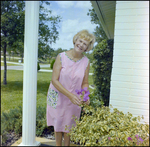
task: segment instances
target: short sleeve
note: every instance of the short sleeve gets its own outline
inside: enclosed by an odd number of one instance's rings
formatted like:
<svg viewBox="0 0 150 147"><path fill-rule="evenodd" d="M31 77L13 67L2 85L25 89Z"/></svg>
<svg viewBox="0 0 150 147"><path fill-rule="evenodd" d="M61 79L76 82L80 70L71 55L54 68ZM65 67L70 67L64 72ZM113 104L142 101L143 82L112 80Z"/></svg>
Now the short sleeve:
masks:
<svg viewBox="0 0 150 147"><path fill-rule="evenodd" d="M64 61L65 63L64 56L64 52L60 52L62 53L59 53L60 57L60 59L62 67L64 67Z"/></svg>

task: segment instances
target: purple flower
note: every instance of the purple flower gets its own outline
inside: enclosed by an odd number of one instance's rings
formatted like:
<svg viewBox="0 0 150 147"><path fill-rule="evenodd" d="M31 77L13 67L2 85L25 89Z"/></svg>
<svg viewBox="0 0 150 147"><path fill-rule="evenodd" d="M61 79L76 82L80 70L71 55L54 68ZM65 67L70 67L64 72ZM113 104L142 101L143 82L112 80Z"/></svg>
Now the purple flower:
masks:
<svg viewBox="0 0 150 147"><path fill-rule="evenodd" d="M132 140L132 138L130 137L126 138L129 140Z"/></svg>
<svg viewBox="0 0 150 147"><path fill-rule="evenodd" d="M86 86L84 89L81 89L86 93L84 94L89 95L90 94L89 89L88 91Z"/></svg>
<svg viewBox="0 0 150 147"><path fill-rule="evenodd" d="M87 91L87 87L85 87L82 89L86 92Z"/></svg>
<svg viewBox="0 0 150 147"><path fill-rule="evenodd" d="M139 137L139 139L141 142L141 144L144 140L143 139Z"/></svg>
<svg viewBox="0 0 150 147"><path fill-rule="evenodd" d="M84 89L82 89L85 93L86 95L86 92L89 96L90 93L88 89L87 91L87 87L84 87Z"/></svg>
<svg viewBox="0 0 150 147"><path fill-rule="evenodd" d="M87 101L89 98L89 93L90 95L89 89L88 91L86 86L84 89L83 89L85 93L83 99L83 101Z"/></svg>
<svg viewBox="0 0 150 147"><path fill-rule="evenodd" d="M88 96L84 96L83 99L83 101L86 101L90 98Z"/></svg>
<svg viewBox="0 0 150 147"><path fill-rule="evenodd" d="M85 91L85 95L88 96L90 94L89 90L87 91Z"/></svg>
<svg viewBox="0 0 150 147"><path fill-rule="evenodd" d="M76 88L75 92L79 95L82 94L82 88L81 90L77 90Z"/></svg>
<svg viewBox="0 0 150 147"><path fill-rule="evenodd" d="M89 96L90 92L88 90L86 93L85 91L84 97L85 97Z"/></svg>
<svg viewBox="0 0 150 147"><path fill-rule="evenodd" d="M135 136L138 140L138 135L136 135Z"/></svg>
<svg viewBox="0 0 150 147"><path fill-rule="evenodd" d="M87 101L89 99L89 95L90 93L88 89L87 91L87 87L83 87L85 88L78 90L77 88L75 91L78 95L82 95L83 97L83 101ZM81 93L83 92L84 90L84 93ZM84 97L83 95L84 94Z"/></svg>
<svg viewBox="0 0 150 147"><path fill-rule="evenodd" d="M108 137L108 141L109 140L112 138Z"/></svg>

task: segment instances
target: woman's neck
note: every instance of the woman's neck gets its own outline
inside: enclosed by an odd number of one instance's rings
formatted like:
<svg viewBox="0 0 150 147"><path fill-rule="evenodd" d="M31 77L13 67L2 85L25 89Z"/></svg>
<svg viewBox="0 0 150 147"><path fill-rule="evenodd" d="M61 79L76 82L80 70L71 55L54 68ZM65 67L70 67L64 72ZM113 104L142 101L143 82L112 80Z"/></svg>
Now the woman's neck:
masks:
<svg viewBox="0 0 150 147"><path fill-rule="evenodd" d="M72 57L78 59L82 58L83 56L83 54L82 53L78 53L73 49L72 48L71 53Z"/></svg>

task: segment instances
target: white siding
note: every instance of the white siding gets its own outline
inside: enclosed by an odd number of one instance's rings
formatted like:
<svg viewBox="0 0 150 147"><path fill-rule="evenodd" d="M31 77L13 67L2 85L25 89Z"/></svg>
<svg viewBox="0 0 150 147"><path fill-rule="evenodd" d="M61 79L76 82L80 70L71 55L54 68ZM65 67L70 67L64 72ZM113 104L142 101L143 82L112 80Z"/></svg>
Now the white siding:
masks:
<svg viewBox="0 0 150 147"><path fill-rule="evenodd" d="M114 43L113 64L111 80L110 97L110 104L112 104L114 108L117 108L125 113L129 112L136 116L144 116L144 120L140 121L143 122L149 123L149 1L116 1L115 25Z"/></svg>

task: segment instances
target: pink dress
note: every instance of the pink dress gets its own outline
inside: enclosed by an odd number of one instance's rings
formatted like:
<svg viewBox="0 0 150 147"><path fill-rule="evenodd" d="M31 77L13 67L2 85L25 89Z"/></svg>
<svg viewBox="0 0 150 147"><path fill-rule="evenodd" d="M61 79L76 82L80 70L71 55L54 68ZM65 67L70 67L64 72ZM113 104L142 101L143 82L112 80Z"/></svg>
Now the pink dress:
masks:
<svg viewBox="0 0 150 147"><path fill-rule="evenodd" d="M74 114L75 117L76 115L78 119L80 118L81 108L81 107L72 103L69 98L64 95L55 88L51 82L50 84L47 95L47 114L46 112L47 120L47 126L54 126L54 130L57 132L70 132L67 130L65 130L66 125L70 127L67 127L70 129L74 123L74 127L76 125L74 119L71 119ZM59 81L63 86L65 88L72 93L79 97L74 90L79 89L77 90L81 89L82 82L84 77L85 71L88 65L89 61L89 59L85 56L76 62L70 59L65 52L63 52L59 54L61 58L61 62L62 66L60 73Z"/></svg>

